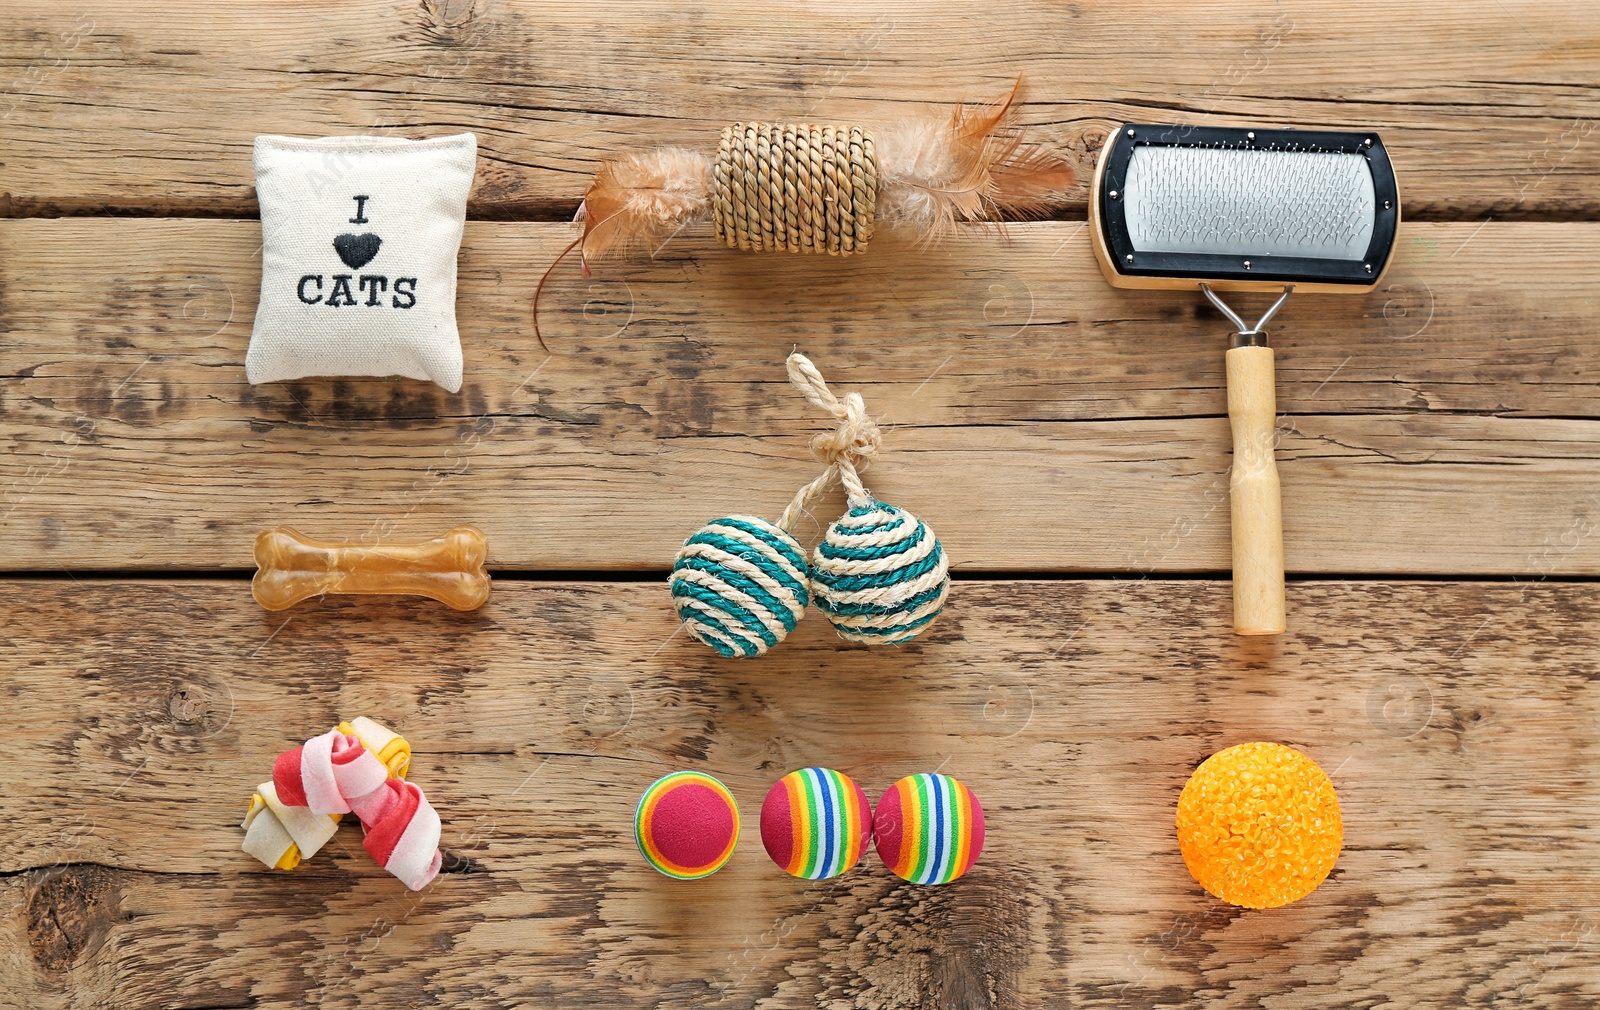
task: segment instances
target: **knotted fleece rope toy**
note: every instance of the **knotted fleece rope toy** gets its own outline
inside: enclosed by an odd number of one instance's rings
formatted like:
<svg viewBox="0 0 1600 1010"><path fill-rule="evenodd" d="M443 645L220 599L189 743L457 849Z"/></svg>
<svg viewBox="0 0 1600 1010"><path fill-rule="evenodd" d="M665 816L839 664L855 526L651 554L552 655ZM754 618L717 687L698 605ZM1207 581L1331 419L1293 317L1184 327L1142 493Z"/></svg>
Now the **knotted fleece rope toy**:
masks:
<svg viewBox="0 0 1600 1010"><path fill-rule="evenodd" d="M404 779L410 760L410 748L404 739L371 720L359 717L278 756L271 781L258 786L243 825L247 832L242 848L273 868L292 869L321 848L334 835L343 813L355 813L364 828L363 846L378 863L413 890L419 890L434 878L441 867L440 820L420 788Z"/></svg>
<svg viewBox="0 0 1600 1010"><path fill-rule="evenodd" d="M873 645L894 644L910 640L924 631L940 613L949 591L948 561L934 533L912 514L874 498L863 484L859 473L878 455L882 436L857 392L835 397L813 362L797 351L786 360L790 382L812 403L833 415L838 428L814 437L811 451L829 467L798 492L775 524L755 515L734 515L710 521L685 542L675 561L669 583L677 612L691 634L726 657L757 657L784 639L813 601L845 640ZM790 531L809 505L838 482L846 491L850 511L830 525L809 561Z"/></svg>

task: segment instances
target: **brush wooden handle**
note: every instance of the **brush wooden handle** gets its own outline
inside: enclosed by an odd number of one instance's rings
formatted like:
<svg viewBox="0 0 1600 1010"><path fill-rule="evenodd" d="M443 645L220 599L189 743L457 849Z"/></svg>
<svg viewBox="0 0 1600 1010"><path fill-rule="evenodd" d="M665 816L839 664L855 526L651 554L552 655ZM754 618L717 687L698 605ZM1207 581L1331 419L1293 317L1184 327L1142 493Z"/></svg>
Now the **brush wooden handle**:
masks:
<svg viewBox="0 0 1600 1010"><path fill-rule="evenodd" d="M1274 351L1266 346L1235 347L1226 352L1227 396L1233 439L1233 461L1230 482L1234 609L1234 629L1240 635L1269 635L1286 631L1286 608L1280 483L1274 458L1276 435Z"/></svg>
<svg viewBox="0 0 1600 1010"><path fill-rule="evenodd" d="M487 542L481 531L468 525L449 529L444 535L421 543L362 545L315 540L285 526L267 530L257 537L254 554L259 568L251 584L255 600L268 610L282 610L312 596L324 594L398 594L426 596L458 610L472 610L484 604L490 592L490 579L484 567L487 555Z"/></svg>

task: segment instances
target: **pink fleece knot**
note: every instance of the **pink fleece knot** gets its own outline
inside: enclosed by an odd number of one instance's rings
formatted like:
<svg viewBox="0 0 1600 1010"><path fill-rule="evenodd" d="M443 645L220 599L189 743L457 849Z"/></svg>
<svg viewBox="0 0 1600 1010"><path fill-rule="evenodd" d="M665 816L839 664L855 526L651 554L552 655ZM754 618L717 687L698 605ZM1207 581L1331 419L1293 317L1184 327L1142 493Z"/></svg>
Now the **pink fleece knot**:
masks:
<svg viewBox="0 0 1600 1010"><path fill-rule="evenodd" d="M376 861L413 890L419 890L437 875L443 859L438 849L441 832L440 819L429 803L420 787L400 779L387 779L382 787L362 799L357 813L366 831L363 845Z"/></svg>
<svg viewBox="0 0 1600 1010"><path fill-rule="evenodd" d="M343 814L351 811L351 801L372 792L388 777L387 768L361 744L357 737L341 733L336 729L309 740L301 747L281 755L274 764L274 784L283 803L304 806L319 814Z"/></svg>
<svg viewBox="0 0 1600 1010"><path fill-rule="evenodd" d="M388 768L362 744L358 737L334 729L276 758L273 771L274 787L282 804L307 807L316 814L356 813L366 831L363 846L386 869L415 891L424 886L438 873L442 860L438 847L441 833L440 819L418 786L390 776Z"/></svg>

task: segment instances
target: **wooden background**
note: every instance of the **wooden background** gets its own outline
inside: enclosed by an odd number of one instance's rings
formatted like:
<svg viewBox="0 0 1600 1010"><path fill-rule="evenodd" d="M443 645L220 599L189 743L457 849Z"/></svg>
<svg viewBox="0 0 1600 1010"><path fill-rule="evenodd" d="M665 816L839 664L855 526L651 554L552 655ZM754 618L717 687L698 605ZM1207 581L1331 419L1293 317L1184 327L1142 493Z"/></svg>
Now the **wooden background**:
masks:
<svg viewBox="0 0 1600 1010"><path fill-rule="evenodd" d="M1352 0L810 3L251 2L9 0L0 13L0 692L0 1006L230 1008L306 1005L498 1007L1592 1007L1600 997L1600 269L1600 14L1589 1L1425 0L1376 8ZM709 145L722 124L742 118L888 120L913 107L997 96L1026 72L1025 122L1088 169L1105 133L1123 120L1379 129L1399 170L1407 215L1392 272L1369 297L1296 297L1275 325L1291 626L1280 640L1240 640L1229 632L1223 320L1196 296L1111 291L1092 264L1081 192L1055 219L917 251L886 238L850 261L734 254L693 229L650 260L555 272L541 308L549 355L532 340L530 297L599 158L629 145ZM242 376L260 269L249 147L256 133L438 135L472 129L482 146L459 273L466 384L457 396L420 382L337 378L249 387ZM844 645L815 614L763 661L723 662L676 630L662 581L678 542L711 515L777 511L818 468L805 449L822 419L785 385L782 358L796 345L891 426L871 487L932 523L957 564L949 612L924 640L887 652ZM628 817L642 787L668 770L699 767L728 781L752 825L771 781L810 763L840 767L875 795L900 775L939 768L971 784L989 812L990 846L972 874L945 889L911 888L870 858L843 879L807 885L769 865L752 830L727 870L696 884L658 877L633 852ZM415 895L370 863L353 826L293 876L267 872L238 850L244 800L280 750L357 713L401 729L416 745L415 775L445 817L446 873ZM1306 901L1270 913L1235 910L1205 896L1181 865L1170 822L1182 781L1214 749L1259 738L1301 746L1335 777L1347 840L1334 876ZM497 581L489 604L463 616L422 601L329 598L270 615L249 599L250 540L267 525L354 539L425 537L461 521L486 529ZM797 532L813 540L842 503L831 499Z"/></svg>

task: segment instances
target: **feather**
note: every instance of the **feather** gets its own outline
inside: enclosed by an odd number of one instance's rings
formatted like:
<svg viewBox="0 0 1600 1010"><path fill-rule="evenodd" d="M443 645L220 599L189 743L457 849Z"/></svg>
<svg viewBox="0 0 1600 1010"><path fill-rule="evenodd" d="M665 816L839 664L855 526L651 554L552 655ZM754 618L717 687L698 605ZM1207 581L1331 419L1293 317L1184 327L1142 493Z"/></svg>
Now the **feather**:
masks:
<svg viewBox="0 0 1600 1010"><path fill-rule="evenodd" d="M1053 205L1060 203L1062 195L1076 184L1076 171L1054 150L1036 145L1020 144L1004 164L996 167L992 172L994 187L988 198L992 217L997 220L1020 220L1045 216Z"/></svg>
<svg viewBox="0 0 1600 1010"><path fill-rule="evenodd" d="M1076 180L1073 168L1053 152L1040 146L1023 144L1014 106L1021 86L1021 77L1010 94L1000 101L974 110L959 105L947 119L926 116L905 120L887 130L879 131L876 140L880 177L878 207L883 223L902 227L929 243L951 232L958 221L998 221L1038 216Z"/></svg>
<svg viewBox="0 0 1600 1010"><path fill-rule="evenodd" d="M574 220L582 225L582 258L585 265L614 249L642 246L652 251L684 225L710 216L711 160L701 153L675 148L660 148L622 155L602 163Z"/></svg>

